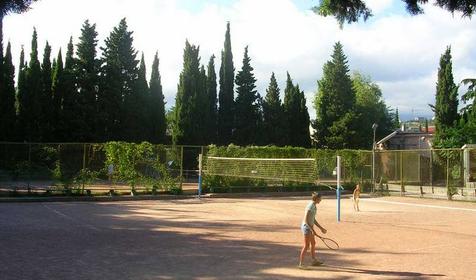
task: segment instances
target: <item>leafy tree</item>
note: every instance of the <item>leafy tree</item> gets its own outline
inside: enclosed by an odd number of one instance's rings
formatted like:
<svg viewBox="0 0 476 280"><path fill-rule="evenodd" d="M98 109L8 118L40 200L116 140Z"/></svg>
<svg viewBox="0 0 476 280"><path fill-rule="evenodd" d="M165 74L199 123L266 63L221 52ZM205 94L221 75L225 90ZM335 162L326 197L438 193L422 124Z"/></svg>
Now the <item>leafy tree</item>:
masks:
<svg viewBox="0 0 476 280"><path fill-rule="evenodd" d="M79 119L80 131L78 136L78 140L87 142L98 141L99 137L96 130L97 112L97 92L99 89L99 81L98 81L100 66L100 62L96 56L97 54L97 39L96 24L91 25L87 19L83 24L78 44L76 46L76 57L74 70L74 74L77 80L78 96L79 115L76 117Z"/></svg>
<svg viewBox="0 0 476 280"><path fill-rule="evenodd" d="M216 143L217 139L217 120L218 116L217 99L217 84L214 61L215 57L213 54L210 58L207 69L207 81L206 85L207 89L208 105L209 105L208 110L207 131L207 144Z"/></svg>
<svg viewBox="0 0 476 280"><path fill-rule="evenodd" d="M436 147L442 139L446 138L446 130L447 130L457 124L459 117L457 109L458 107L458 89L454 82L452 70L452 65L451 50L449 46L440 59L440 66L438 72L438 78L436 90L436 100L435 105L430 105L435 114L435 124L436 128L435 137L435 141Z"/></svg>
<svg viewBox="0 0 476 280"><path fill-rule="evenodd" d="M269 85L266 91L267 92L263 102L263 115L265 139L265 144L271 144L279 146L283 146L285 143L284 116L284 109L280 97L280 90L278 86L276 78L274 73L272 73Z"/></svg>
<svg viewBox="0 0 476 280"><path fill-rule="evenodd" d="M252 144L256 144L258 128L257 126L259 117L259 104L257 103L258 97L255 84L256 80L252 72L253 68L250 64L251 59L248 54L248 47L245 47L242 69L238 73L236 77L237 95L235 102L235 130L233 134L233 139L236 144L244 146Z"/></svg>
<svg viewBox="0 0 476 280"><path fill-rule="evenodd" d="M380 89L377 84L373 83L369 77L365 76L358 72L354 72L352 76L352 81L356 96L356 104L355 108L358 119L359 128L356 132L354 139L355 148L369 149L372 145L373 139L371 136L373 132L372 126L374 123L378 125L378 129L376 131L376 136L378 139L384 137L393 131L395 124L393 115L386 105Z"/></svg>
<svg viewBox="0 0 476 280"><path fill-rule="evenodd" d="M15 69L12 62L11 46L9 41L7 47L6 52L3 63L4 74L3 79L3 91L0 91L0 129L1 133L0 137L0 141L14 141L15 133L16 112L15 109L15 85L14 81Z"/></svg>
<svg viewBox="0 0 476 280"><path fill-rule="evenodd" d="M350 23L357 22L361 17L365 20L372 16L371 10L366 6L365 1L359 0L320 0L319 5L313 8L313 11L323 16L334 16L338 21L341 26L342 26L344 22ZM434 4L452 13L457 12L461 12L463 17L471 17L476 10L476 2L473 0L435 0ZM401 0L406 4L406 8L409 13L413 15L421 14L424 12L421 5L430 1L426 0Z"/></svg>
<svg viewBox="0 0 476 280"><path fill-rule="evenodd" d="M310 138L309 129L310 119L308 114L304 92L300 90L299 85L294 86L290 75L287 72L287 79L285 91L284 102L285 124L284 126L287 137L286 138L286 145L298 147L310 147Z"/></svg>
<svg viewBox="0 0 476 280"><path fill-rule="evenodd" d="M164 96L162 91L161 78L159 70L159 64L158 53L156 52L153 62L152 66L152 70L150 82L150 93L149 112L150 119L149 123L151 128L151 132L150 141L153 143L160 143L164 144L166 141L166 130L165 107Z"/></svg>
<svg viewBox="0 0 476 280"><path fill-rule="evenodd" d="M323 75L322 79L318 81L318 92L315 98L314 104L316 111L316 121L314 127L317 131L315 137L318 147L335 149L350 148L354 148L353 137L356 132L355 123L356 125L355 104L355 92L353 88L346 57L343 52L343 48L339 41L334 45L334 51L331 57L332 59L325 64L323 68Z"/></svg>
<svg viewBox="0 0 476 280"><path fill-rule="evenodd" d="M228 21L225 37L224 48L221 54L220 81L218 119L218 144L227 145L231 143L232 135L232 131L234 127L234 112L233 114L234 106L234 74L233 57L231 48L230 29L230 24Z"/></svg>
<svg viewBox="0 0 476 280"><path fill-rule="evenodd" d="M137 95L134 91L138 73L136 56L137 52L132 46L132 32L128 31L125 17L113 30L105 41L105 47L101 48L103 52L101 72L100 92L98 98L99 108L103 108L98 118L102 121L101 125L102 137L103 141L118 140L133 140L134 136L131 132L135 131L134 126L138 112L131 108L137 108L136 104L138 100Z"/></svg>

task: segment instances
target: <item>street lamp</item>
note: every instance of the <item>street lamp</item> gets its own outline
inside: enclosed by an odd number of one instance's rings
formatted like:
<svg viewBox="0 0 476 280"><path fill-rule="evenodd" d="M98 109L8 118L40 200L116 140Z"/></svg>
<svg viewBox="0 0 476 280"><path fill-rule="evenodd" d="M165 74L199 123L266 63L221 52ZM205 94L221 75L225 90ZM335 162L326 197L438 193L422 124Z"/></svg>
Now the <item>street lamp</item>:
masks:
<svg viewBox="0 0 476 280"><path fill-rule="evenodd" d="M372 127L373 131L373 138L372 155L372 192L376 191L375 190L375 152L376 144L375 142L376 130L378 126L376 123L373 123Z"/></svg>

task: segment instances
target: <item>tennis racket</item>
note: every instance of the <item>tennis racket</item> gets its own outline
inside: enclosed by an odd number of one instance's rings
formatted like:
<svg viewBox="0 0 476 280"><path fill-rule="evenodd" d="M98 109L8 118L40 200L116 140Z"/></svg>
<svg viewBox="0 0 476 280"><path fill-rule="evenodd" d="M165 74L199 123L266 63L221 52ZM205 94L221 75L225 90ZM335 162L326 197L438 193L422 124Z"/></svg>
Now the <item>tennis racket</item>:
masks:
<svg viewBox="0 0 476 280"><path fill-rule="evenodd" d="M313 234L320 239L326 246L327 247L332 250L336 250L339 249L339 244L334 240L330 238L323 237L319 235L316 233Z"/></svg>

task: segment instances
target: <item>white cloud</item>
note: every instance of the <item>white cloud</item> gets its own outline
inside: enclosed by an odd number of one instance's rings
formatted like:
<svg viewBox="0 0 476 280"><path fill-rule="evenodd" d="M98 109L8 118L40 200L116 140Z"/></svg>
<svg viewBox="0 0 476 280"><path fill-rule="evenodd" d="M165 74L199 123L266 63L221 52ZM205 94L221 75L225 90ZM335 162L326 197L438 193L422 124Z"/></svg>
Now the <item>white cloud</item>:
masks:
<svg viewBox="0 0 476 280"><path fill-rule="evenodd" d="M264 96L271 72L275 73L283 92L287 71L306 93L311 118L316 115L312 106L313 95L316 90L316 81L322 77L322 66L330 57L334 43L339 40L343 43L351 70L358 70L368 75L381 86L387 105L399 108L400 113L430 115L428 104L433 102L438 62L447 45L452 45L453 65L456 81L475 74L476 51L474 44L476 37L476 22L451 16L448 12L430 5L425 6L425 15L415 16L392 14L378 17L378 13L389 10L394 1L388 0L367 0L368 4L376 16L371 22L345 25L342 31L333 18L322 18L307 10L299 10L291 0L238 0L226 5L214 1L203 4L200 9L186 9L176 0L120 0L85 0L81 1L63 0L43 0L35 3L32 10L22 15L10 15L4 19L4 41L12 40L14 61L18 63L20 45L24 45L28 57L33 26L37 27L41 54L46 39L52 45L54 57L59 47L65 48L71 34L76 42L83 22L87 18L92 23L96 23L100 45L122 18L127 17L129 29L134 31L134 47L145 54L146 64L150 66L154 54L158 50L160 61L160 69L168 106L173 106L179 74L182 69L182 58L185 39L200 47L202 63L206 65L211 54L218 56L215 62L218 74L227 20L231 22L232 46L236 71L240 71L244 47L248 44L259 92Z"/></svg>

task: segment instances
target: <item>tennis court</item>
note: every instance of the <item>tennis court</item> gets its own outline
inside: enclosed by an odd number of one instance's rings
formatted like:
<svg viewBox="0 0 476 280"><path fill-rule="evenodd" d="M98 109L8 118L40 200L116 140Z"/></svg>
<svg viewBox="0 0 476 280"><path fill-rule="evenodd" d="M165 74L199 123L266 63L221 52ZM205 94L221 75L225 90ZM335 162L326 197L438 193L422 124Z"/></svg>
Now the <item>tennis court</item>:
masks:
<svg viewBox="0 0 476 280"><path fill-rule="evenodd" d="M336 251L323 248L322 243L318 243L318 254L326 265L305 270L296 269L302 238L299 227L308 198L300 197L263 197L257 198L213 198L153 201L48 203L0 203L1 279L241 279L473 279L476 274L476 204L470 203L395 197L361 199L361 213L354 212L349 198L342 199L341 223L336 222L336 200L326 196L318 207L318 219L328 230L327 236L339 241L340 249Z"/></svg>

